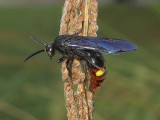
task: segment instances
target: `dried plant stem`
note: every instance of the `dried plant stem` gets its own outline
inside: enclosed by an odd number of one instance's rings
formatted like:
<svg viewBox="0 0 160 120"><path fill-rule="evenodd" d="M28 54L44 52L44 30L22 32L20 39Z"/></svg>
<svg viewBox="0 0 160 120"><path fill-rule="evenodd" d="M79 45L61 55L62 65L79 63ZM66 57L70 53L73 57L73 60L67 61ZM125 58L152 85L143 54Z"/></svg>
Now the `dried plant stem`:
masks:
<svg viewBox="0 0 160 120"><path fill-rule="evenodd" d="M66 101L67 115L68 119L71 120L92 120L93 116L94 106L94 93L88 91L87 80L86 72L80 63L81 63L78 59L74 59L72 64L71 67L72 74L69 74L69 73L66 67L66 60L63 62L62 67L62 78L64 81L64 93ZM65 34L74 34L80 31L79 35L88 36L96 36L97 26L96 21L97 23L97 10L98 4L96 0L65 0L64 8L63 9L60 27L60 35Z"/></svg>

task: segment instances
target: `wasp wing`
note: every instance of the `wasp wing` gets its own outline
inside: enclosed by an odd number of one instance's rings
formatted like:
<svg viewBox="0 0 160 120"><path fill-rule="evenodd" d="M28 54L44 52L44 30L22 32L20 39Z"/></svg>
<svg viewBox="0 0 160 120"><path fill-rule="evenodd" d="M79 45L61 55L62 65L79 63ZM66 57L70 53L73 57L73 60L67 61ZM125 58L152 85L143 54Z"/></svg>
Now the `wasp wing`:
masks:
<svg viewBox="0 0 160 120"><path fill-rule="evenodd" d="M132 52L136 50L137 48L138 47L134 44L128 41L116 39L106 38L89 37L81 36L72 36L74 37L70 37L72 38L68 40L67 39L66 46L73 47L73 48L76 47L76 49L92 50L95 51L102 53L109 54L118 54L122 52Z"/></svg>

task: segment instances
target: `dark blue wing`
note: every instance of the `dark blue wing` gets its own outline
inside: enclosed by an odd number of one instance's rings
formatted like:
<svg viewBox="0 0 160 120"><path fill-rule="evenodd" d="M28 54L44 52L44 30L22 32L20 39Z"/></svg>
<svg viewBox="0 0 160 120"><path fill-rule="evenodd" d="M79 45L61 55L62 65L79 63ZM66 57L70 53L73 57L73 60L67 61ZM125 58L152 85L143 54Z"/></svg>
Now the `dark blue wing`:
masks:
<svg viewBox="0 0 160 120"><path fill-rule="evenodd" d="M107 54L118 54L122 52L132 52L136 50L137 48L138 47L134 44L128 41L115 39L105 38L90 37L78 36L74 36L72 37L70 38L72 39L67 40L66 45L70 47L76 47L76 49L92 50L95 51Z"/></svg>

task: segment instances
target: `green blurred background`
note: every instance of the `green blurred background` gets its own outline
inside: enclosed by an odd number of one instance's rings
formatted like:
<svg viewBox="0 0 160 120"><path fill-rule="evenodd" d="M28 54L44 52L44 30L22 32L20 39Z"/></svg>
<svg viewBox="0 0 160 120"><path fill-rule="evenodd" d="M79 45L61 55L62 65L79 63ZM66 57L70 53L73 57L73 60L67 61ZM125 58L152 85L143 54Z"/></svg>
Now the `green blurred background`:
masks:
<svg viewBox="0 0 160 120"><path fill-rule="evenodd" d="M39 54L25 63L23 61L25 57L37 50L38 50L44 47L33 41L30 37L35 36L47 43L53 41L58 35L63 3L64 1L43 5L40 3L34 1L34 4L30 3L13 4L5 4L2 2L0 6L0 120L67 120L63 89L63 83L61 77L61 64L57 64L56 61L61 55L56 55L51 61L45 53ZM134 42L138 46L138 50L133 53L128 53L120 55L104 55L108 70L108 75L101 89L96 92L95 105L94 120L160 120L160 6L159 2L151 3L131 3L126 0L119 0L119 2L109 3L105 2L99 6L98 25L99 25L98 36L101 37L107 37L123 39Z"/></svg>

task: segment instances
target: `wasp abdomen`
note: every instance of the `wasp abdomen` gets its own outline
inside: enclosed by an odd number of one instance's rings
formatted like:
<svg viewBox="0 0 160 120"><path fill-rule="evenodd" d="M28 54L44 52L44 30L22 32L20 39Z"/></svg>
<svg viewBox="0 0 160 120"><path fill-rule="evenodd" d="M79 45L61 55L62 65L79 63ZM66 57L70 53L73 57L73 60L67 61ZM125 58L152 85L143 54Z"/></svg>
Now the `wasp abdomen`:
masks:
<svg viewBox="0 0 160 120"><path fill-rule="evenodd" d="M85 51L86 55L84 56L88 59L85 60L88 62L88 70L90 82L90 86L89 87L90 91L94 91L100 87L100 85L101 87L105 78L106 73L106 69L104 59L102 55L100 55L102 54L94 51Z"/></svg>
<svg viewBox="0 0 160 120"><path fill-rule="evenodd" d="M106 72L106 70L105 65L102 69L104 70L96 69L91 69L89 70L90 76L90 91L94 91L101 87L105 78Z"/></svg>

